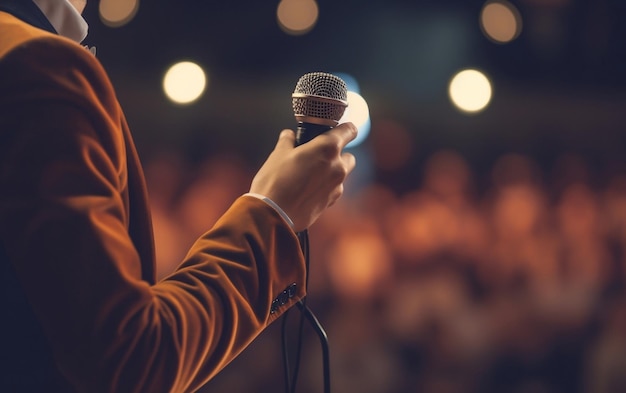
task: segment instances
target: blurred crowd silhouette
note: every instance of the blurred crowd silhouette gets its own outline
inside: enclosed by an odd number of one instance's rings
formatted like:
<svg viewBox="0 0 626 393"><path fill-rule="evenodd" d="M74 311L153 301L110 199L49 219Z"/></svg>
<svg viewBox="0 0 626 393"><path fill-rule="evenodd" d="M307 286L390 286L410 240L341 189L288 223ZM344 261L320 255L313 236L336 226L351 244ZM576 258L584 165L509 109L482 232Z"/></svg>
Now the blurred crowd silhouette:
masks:
<svg viewBox="0 0 626 393"><path fill-rule="evenodd" d="M539 165L530 155L501 154L486 174L476 173L460 153L446 148L425 156L424 164L415 169L420 180L396 189L379 174L346 195L311 228L311 266L308 304L315 311L329 335L333 392L436 393L510 392L519 393L601 393L626 391L626 298L624 290L626 275L626 176L618 171L595 173L583 157L564 152L549 169ZM153 210L159 274L166 275L183 256L190 243L240 195L247 191L255 169L235 154L215 155L191 169L180 154L169 152L148 160L146 170ZM283 391L279 323L275 323L238 359L206 387L206 391L262 392ZM298 392L322 392L321 354L315 334L306 331ZM391 171L407 163L401 158L412 154L401 140L390 152L376 153L373 166Z"/></svg>

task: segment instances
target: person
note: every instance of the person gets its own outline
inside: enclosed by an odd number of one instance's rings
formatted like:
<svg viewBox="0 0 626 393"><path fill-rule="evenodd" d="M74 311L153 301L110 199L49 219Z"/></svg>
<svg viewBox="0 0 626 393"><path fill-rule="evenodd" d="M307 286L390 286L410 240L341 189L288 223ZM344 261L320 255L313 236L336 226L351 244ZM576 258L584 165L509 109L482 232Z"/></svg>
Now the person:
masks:
<svg viewBox="0 0 626 393"><path fill-rule="evenodd" d="M82 12L85 0L0 0L0 253L2 318L0 392L195 392L239 354L269 324L306 295L306 267L296 234L308 227L342 195L344 181L355 165L354 157L342 149L357 134L353 124L342 124L308 143L294 148L295 135L290 129L282 131L274 148L251 182L250 192L236 199L226 213L194 243L176 271L155 283L155 259L145 180L130 132L110 81L97 58L80 44L86 33Z"/></svg>

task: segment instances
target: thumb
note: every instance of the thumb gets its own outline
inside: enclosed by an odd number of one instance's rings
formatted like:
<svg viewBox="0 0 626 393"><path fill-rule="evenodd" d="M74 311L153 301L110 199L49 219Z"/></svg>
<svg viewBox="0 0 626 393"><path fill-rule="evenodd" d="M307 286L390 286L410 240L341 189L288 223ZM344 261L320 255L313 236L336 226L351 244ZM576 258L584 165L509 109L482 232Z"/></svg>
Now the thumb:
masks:
<svg viewBox="0 0 626 393"><path fill-rule="evenodd" d="M296 136L294 131L289 129L285 129L281 131L275 149L276 150L293 149L295 145Z"/></svg>

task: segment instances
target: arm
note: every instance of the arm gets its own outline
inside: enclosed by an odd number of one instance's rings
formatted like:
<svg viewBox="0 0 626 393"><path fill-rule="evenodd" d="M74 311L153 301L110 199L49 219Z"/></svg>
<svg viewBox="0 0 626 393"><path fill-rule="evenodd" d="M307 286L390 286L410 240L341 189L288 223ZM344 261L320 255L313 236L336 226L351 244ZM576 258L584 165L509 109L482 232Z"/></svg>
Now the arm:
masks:
<svg viewBox="0 0 626 393"><path fill-rule="evenodd" d="M122 116L110 85L96 60L87 52L62 40L47 39L32 42L4 58L0 66L0 75L16 75L15 79L2 79L0 102L1 171L0 176L0 235L10 261L51 346L57 363L65 377L81 391L188 391L197 389L231 360L269 323L284 310L270 314L271 301L294 282L297 286L292 302L304 296L304 265L294 233L273 208L252 197L241 197L213 228L196 241L179 270L154 286L140 279L142 262L129 235L126 165L122 127ZM278 201L286 202L282 193L261 191ZM291 208L288 213L302 225L298 212ZM274 152L274 160L279 161L279 152Z"/></svg>

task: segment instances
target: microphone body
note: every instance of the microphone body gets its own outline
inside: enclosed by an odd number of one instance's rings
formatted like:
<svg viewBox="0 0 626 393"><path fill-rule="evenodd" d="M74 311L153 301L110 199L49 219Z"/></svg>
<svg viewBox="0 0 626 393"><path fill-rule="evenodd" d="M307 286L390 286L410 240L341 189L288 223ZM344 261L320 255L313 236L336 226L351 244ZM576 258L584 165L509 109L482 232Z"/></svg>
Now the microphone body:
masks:
<svg viewBox="0 0 626 393"><path fill-rule="evenodd" d="M298 123L295 146L299 146L310 141L322 133L326 132L338 124L347 106L347 88L345 82L334 75L320 72L306 74L300 78L292 95L292 103L295 117ZM324 393L330 393L330 365L327 335L325 331L310 309L305 304L306 297L297 303L302 313L302 318L306 317L318 335L322 349L323 363ZM298 347L293 379L289 376L288 360L285 335L285 324L283 320L283 357L285 366L286 386L288 392L295 392L300 364L300 355L302 336L302 320L301 318L298 342ZM309 248L308 231L306 230L297 233L305 260L307 276L306 286L308 289L309 255Z"/></svg>
<svg viewBox="0 0 626 393"><path fill-rule="evenodd" d="M296 132L296 139L295 146L299 146L310 141L319 135L331 129L332 127L327 125L317 124L306 122L299 122Z"/></svg>
<svg viewBox="0 0 626 393"><path fill-rule="evenodd" d="M313 72L304 75L299 79L292 95L292 103L295 117L298 122L295 145L298 146L308 142L337 125L347 106L347 88L345 82L340 78L332 74L321 72Z"/></svg>

